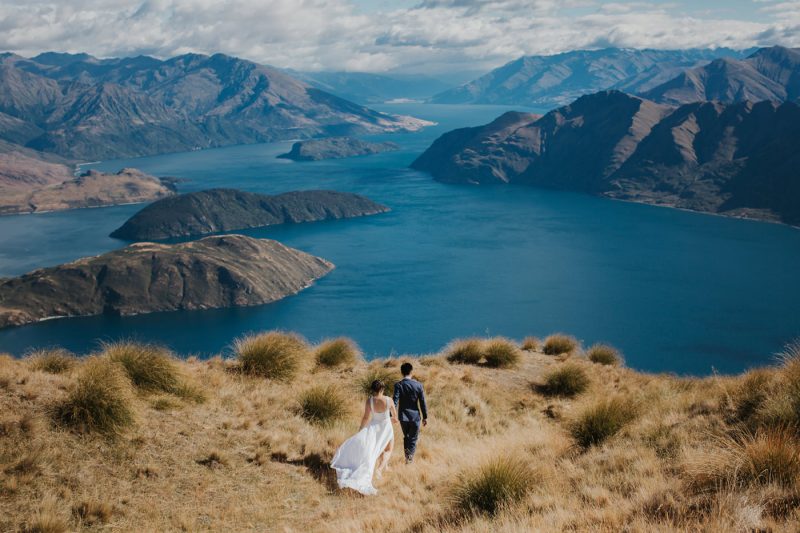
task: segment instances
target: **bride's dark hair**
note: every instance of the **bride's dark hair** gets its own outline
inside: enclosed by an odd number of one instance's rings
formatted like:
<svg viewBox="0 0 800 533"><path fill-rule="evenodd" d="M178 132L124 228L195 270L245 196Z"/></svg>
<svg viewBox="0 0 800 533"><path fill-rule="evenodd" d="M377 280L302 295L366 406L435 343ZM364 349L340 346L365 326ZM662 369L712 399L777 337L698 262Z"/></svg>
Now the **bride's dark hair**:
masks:
<svg viewBox="0 0 800 533"><path fill-rule="evenodd" d="M384 383L380 380L374 380L371 385L370 388L371 391L376 394L385 389L385 387Z"/></svg>

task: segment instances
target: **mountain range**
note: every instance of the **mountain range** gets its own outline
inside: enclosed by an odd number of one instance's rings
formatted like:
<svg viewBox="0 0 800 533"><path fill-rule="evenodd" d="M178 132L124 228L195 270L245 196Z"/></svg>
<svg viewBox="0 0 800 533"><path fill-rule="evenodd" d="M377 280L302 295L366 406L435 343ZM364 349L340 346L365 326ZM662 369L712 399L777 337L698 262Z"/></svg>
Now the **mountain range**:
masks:
<svg viewBox="0 0 800 533"><path fill-rule="evenodd" d="M673 79L642 94L646 98L664 103L679 104L700 101L718 101L728 103L742 101L758 101L767 100L779 102L800 99L800 49L776 46L760 49L743 60L727 57L717 59L706 65L684 71Z"/></svg>
<svg viewBox="0 0 800 533"><path fill-rule="evenodd" d="M607 48L599 50L579 50L548 56L523 56L500 67L472 81L434 96L430 102L445 104L493 104L524 105L534 107L554 107L564 105L585 94L610 89L616 89L631 93L644 92L672 79L687 69L702 66L718 58L725 57L735 59L745 57L748 53L724 48L715 49L665 50Z"/></svg>
<svg viewBox="0 0 800 533"><path fill-rule="evenodd" d="M301 137L416 130L427 125L426 121L377 112L306 84L277 69L223 54L212 55L188 54L164 60L143 56L115 59L98 59L86 54L66 54L50 52L29 59L10 53L0 55L0 139L32 149L80 160L120 158L235 144L262 142Z"/></svg>
<svg viewBox="0 0 800 533"><path fill-rule="evenodd" d="M317 88L354 102L365 104L383 103L394 100L425 100L456 85L431 76L420 74L415 75L405 74L380 74L361 72L343 72L339 71L329 72L301 72L288 70L287 73Z"/></svg>
<svg viewBox="0 0 800 533"><path fill-rule="evenodd" d="M543 116L514 112L506 113L486 126L459 129L442 135L411 166L429 172L440 181L458 183L519 183L585 192L614 198L723 214L800 224L800 151L800 105L793 102L697 102L674 107L616 91L604 91L580 98Z"/></svg>

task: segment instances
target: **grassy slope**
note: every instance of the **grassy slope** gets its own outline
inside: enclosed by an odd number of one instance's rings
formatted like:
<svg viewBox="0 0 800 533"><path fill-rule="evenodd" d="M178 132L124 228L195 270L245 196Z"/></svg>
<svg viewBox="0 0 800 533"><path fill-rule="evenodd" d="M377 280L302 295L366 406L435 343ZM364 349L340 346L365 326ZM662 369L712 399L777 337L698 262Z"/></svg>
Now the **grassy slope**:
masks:
<svg viewBox="0 0 800 533"><path fill-rule="evenodd" d="M235 363L220 359L176 363L186 379L202 390L208 399L201 404L172 394L137 392L134 407L138 423L115 439L72 432L53 423L52 408L67 395L84 363L58 375L35 370L33 361L0 357L0 531L24 530L55 531L95 528L123 531L221 530L232 531L668 531L672 530L743 531L756 527L788 532L800 529L798 480L732 485L700 483L716 467L713 458L730 449L738 423L732 416L732 395L744 378L681 379L591 363L580 354L556 357L525 351L516 369L500 369L448 363L443 354L419 359L417 375L426 386L432 420L423 431L415 464L402 464L402 436L396 426L396 452L374 498L335 491L326 465L338 445L356 430L363 400L358 380L376 367L398 370L400 359L380 360L337 369L317 367L288 383L247 376L233 370ZM458 513L451 497L459 480L497 456L518 458L530 466L528 492L493 516ZM569 426L582 410L616 393L638 406L639 417L602 445L581 450L570 435ZM298 414L298 399L308 387L333 383L348 393L348 416L326 427L309 423ZM585 369L592 380L588 390L572 398L546 397L534 386L566 360ZM773 378L784 370L767 371Z"/></svg>

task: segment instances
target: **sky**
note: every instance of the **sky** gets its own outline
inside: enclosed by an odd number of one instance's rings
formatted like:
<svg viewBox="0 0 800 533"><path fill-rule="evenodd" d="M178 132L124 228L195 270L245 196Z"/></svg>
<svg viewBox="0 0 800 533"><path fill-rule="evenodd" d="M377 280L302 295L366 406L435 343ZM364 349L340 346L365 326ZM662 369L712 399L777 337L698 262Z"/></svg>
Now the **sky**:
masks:
<svg viewBox="0 0 800 533"><path fill-rule="evenodd" d="M45 51L86 52L101 58L144 54L164 58L184 53L224 53L284 68L309 71L399 72L437 74L488 70L523 55L560 53L568 50L613 47L674 49L700 47L746 48L778 44L800 48L800 0L677 0L673 1L541 0L143 0L1 0L0 5L0 49L30 56Z"/></svg>

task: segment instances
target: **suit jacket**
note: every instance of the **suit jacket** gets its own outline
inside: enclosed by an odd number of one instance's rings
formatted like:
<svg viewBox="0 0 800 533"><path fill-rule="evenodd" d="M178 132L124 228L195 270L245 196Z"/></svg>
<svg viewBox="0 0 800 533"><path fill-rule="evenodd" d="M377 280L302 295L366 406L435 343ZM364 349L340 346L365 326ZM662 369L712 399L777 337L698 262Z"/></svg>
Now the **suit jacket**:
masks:
<svg viewBox="0 0 800 533"><path fill-rule="evenodd" d="M427 409L423 387L421 383L413 379L405 379L405 378L395 384L393 398L398 414L398 418L400 422L418 422L422 419L427 419Z"/></svg>

